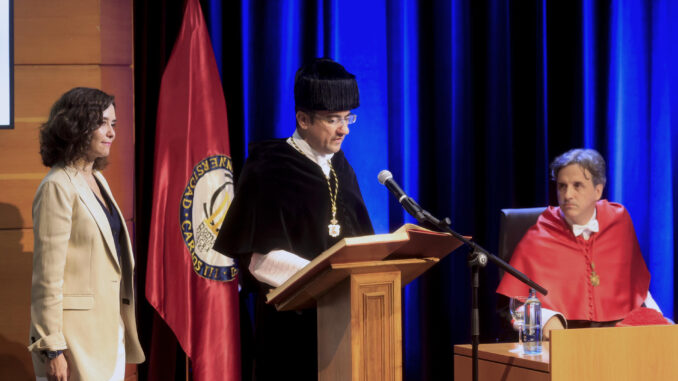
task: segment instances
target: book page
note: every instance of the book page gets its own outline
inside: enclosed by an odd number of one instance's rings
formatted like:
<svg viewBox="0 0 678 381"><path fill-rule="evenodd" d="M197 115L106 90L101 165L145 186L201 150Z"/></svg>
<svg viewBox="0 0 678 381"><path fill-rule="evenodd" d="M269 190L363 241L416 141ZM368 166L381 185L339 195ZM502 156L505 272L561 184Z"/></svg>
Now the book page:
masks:
<svg viewBox="0 0 678 381"><path fill-rule="evenodd" d="M253 253L249 268L250 273L258 280L277 288L310 262L309 261L285 250L275 250L265 254Z"/></svg>

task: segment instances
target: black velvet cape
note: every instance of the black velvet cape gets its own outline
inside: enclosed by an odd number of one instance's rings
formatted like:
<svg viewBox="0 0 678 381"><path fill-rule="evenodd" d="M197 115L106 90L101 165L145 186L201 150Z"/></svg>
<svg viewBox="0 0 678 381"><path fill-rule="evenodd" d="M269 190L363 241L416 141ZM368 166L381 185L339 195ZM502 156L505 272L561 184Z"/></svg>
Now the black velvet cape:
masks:
<svg viewBox="0 0 678 381"><path fill-rule="evenodd" d="M238 260L242 276L244 292L257 291L254 324L254 348L250 348L251 340L248 332L242 331L243 379L269 380L276 379L315 380L317 376L316 310L277 312L273 306L265 304L265 293L271 288L261 283L251 288L252 277L246 272L252 252L264 254L277 249L283 249L311 260L344 237L367 235L374 233L354 172L341 150L332 157L332 164L339 181L336 218L341 226L341 235L335 238L328 235L328 225L331 218L331 205L327 181L320 167L291 146L283 138L252 144L249 149L250 154L245 164L236 188L235 196L214 245L214 249ZM253 355L254 378L249 373L251 355Z"/></svg>
<svg viewBox="0 0 678 381"><path fill-rule="evenodd" d="M277 249L286 250L305 258L311 260L344 237L373 234L373 229L354 172L340 150L333 156L332 163L339 180L339 190L337 198L337 218L341 227L341 235L335 238L328 236L328 225L331 218L331 206L327 181L320 167L291 146L282 138L250 145L250 155L246 162L236 188L235 197L229 209L214 246L215 250L237 259L255 252L264 254Z"/></svg>

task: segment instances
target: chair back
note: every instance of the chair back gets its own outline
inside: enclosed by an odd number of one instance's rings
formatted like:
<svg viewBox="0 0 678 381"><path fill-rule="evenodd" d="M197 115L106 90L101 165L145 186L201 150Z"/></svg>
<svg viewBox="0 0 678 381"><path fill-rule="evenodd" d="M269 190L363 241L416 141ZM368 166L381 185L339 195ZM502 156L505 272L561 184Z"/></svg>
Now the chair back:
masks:
<svg viewBox="0 0 678 381"><path fill-rule="evenodd" d="M530 227L536 223L539 216L546 208L544 207L538 207L534 208L506 209L501 210L498 254L500 258L509 263L514 249ZM503 270L500 270L500 278L503 277Z"/></svg>

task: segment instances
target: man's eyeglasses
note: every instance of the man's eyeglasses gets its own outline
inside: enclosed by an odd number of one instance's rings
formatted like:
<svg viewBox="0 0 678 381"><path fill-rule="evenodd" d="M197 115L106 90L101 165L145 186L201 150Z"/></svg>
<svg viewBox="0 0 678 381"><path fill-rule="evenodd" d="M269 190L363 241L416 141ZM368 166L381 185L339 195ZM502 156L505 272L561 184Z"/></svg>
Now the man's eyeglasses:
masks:
<svg viewBox="0 0 678 381"><path fill-rule="evenodd" d="M337 127L345 123L346 125L350 125L355 123L357 119L357 115L352 113L350 114L344 118L338 117L339 116L321 117L316 115L316 117L319 117L329 125L333 127Z"/></svg>

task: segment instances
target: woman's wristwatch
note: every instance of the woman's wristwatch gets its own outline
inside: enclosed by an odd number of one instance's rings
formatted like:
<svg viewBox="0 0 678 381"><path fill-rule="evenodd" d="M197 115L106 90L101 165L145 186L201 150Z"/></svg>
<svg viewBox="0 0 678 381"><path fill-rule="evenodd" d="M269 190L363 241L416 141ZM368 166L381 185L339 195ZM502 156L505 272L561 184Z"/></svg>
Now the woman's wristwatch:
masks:
<svg viewBox="0 0 678 381"><path fill-rule="evenodd" d="M62 350L58 350L56 351L43 351L43 354L49 359L54 359L56 358L64 352Z"/></svg>

